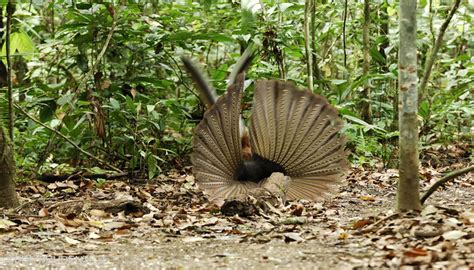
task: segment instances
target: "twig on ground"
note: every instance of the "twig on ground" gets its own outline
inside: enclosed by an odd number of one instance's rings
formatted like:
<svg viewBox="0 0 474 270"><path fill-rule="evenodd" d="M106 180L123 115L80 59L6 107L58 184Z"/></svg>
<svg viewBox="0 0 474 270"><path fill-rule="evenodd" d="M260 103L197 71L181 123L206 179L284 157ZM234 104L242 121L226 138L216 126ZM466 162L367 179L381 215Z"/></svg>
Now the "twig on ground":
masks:
<svg viewBox="0 0 474 270"><path fill-rule="evenodd" d="M369 233L374 231L378 228L379 224L380 224L386 221L399 216L401 214L399 213L395 213L381 219L374 223L368 226L366 229L355 232L354 235L357 235Z"/></svg>

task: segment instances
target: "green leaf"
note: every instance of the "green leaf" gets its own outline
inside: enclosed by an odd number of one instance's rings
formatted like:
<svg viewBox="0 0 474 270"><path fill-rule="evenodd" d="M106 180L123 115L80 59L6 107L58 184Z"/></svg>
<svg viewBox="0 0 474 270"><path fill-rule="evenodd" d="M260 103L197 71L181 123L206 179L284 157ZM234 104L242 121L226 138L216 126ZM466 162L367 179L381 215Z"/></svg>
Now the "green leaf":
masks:
<svg viewBox="0 0 474 270"><path fill-rule="evenodd" d="M146 105L147 111L149 113L150 113L155 110L155 105Z"/></svg>
<svg viewBox="0 0 474 270"><path fill-rule="evenodd" d="M255 16L254 15L251 11L251 10L243 8L241 12L241 30L243 33L247 33L251 31L251 29L255 28L256 24Z"/></svg>
<svg viewBox="0 0 474 270"><path fill-rule="evenodd" d="M120 109L120 105L119 101L113 98L110 98L110 103L113 109L118 110Z"/></svg>
<svg viewBox="0 0 474 270"><path fill-rule="evenodd" d="M57 100L57 104L61 106L62 106L70 102L72 99L74 95L75 94L69 93L71 94L67 94L62 96Z"/></svg>
<svg viewBox="0 0 474 270"><path fill-rule="evenodd" d="M376 61L381 64L385 64L386 60L383 56L378 50L379 49L372 47L369 52L371 57Z"/></svg>
<svg viewBox="0 0 474 270"><path fill-rule="evenodd" d="M57 106L55 101L53 100L51 100L44 103L42 108L40 110L40 114L39 112L40 119L42 122L46 122L52 118L56 109Z"/></svg>
<svg viewBox="0 0 474 270"><path fill-rule="evenodd" d="M147 157L148 173L148 179L152 179L156 174L158 168L156 159L152 156L154 155L149 154Z"/></svg>
<svg viewBox="0 0 474 270"><path fill-rule="evenodd" d="M347 115L343 115L343 118L345 118L351 121L367 128L367 130L376 129L382 131L386 131L378 126L372 125L364 121L363 120L353 116Z"/></svg>
<svg viewBox="0 0 474 270"><path fill-rule="evenodd" d="M25 59L30 60L31 60L32 56L36 51L35 46L33 42L27 33L22 30L18 32L12 33L10 36L10 53L13 54L17 53L17 52L22 55ZM6 55L6 43L4 43L2 49L0 56L1 58L2 56L2 61L5 59Z"/></svg>
<svg viewBox="0 0 474 270"><path fill-rule="evenodd" d="M194 34L190 32L185 31L181 31L173 34L168 35L165 39L171 41L180 41L197 40L206 40L218 42L232 42L235 40L234 39L225 35L217 33L208 33Z"/></svg>
<svg viewBox="0 0 474 270"><path fill-rule="evenodd" d="M90 9L92 6L92 4L86 3L77 3L76 6L76 8L84 10Z"/></svg>
<svg viewBox="0 0 474 270"><path fill-rule="evenodd" d="M279 5L280 9L281 12L285 12L286 10L294 5L293 3L282 3Z"/></svg>
<svg viewBox="0 0 474 270"><path fill-rule="evenodd" d="M429 110L430 110L428 101L424 100L420 103L418 110L418 115L419 115L425 120L427 120L427 118L429 115Z"/></svg>
<svg viewBox="0 0 474 270"><path fill-rule="evenodd" d="M181 40L184 41L189 39L194 35L190 32L180 31L182 32L178 32L168 35L168 36L163 38L164 40L173 41L177 41Z"/></svg>
<svg viewBox="0 0 474 270"><path fill-rule="evenodd" d="M332 84L337 85L338 85L342 84L346 82L346 80L334 79L336 80L331 80Z"/></svg>
<svg viewBox="0 0 474 270"><path fill-rule="evenodd" d="M57 119L53 119L52 121L51 119L50 127L53 128L54 128L60 125L61 124L61 120Z"/></svg>
<svg viewBox="0 0 474 270"><path fill-rule="evenodd" d="M217 33L204 33L206 34L201 34L195 35L193 39L196 40L208 40L218 42L233 42L234 40L234 39L225 35Z"/></svg>

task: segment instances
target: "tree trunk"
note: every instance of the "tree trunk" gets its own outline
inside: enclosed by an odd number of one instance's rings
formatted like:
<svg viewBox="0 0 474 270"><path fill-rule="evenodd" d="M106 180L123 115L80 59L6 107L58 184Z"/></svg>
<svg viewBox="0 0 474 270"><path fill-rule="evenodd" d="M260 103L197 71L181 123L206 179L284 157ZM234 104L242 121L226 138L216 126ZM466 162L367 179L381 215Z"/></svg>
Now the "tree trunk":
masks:
<svg viewBox="0 0 474 270"><path fill-rule="evenodd" d="M10 37L11 39L11 27L12 17L15 10L15 6L12 1L8 1L7 8L7 17L6 34L5 45L6 51L7 73L7 81L8 113L8 128L10 139L13 143L14 139L14 125L15 117L13 107L13 100L12 77L12 69L10 44L11 42Z"/></svg>
<svg viewBox="0 0 474 270"><path fill-rule="evenodd" d="M308 89L312 92L314 92L313 75L313 65L312 50L311 44L315 41L310 38L310 31L311 11L313 10L314 0L306 0L305 4L304 21L304 31L305 43L305 47L307 66L307 74L308 72L307 79Z"/></svg>
<svg viewBox="0 0 474 270"><path fill-rule="evenodd" d="M419 190L418 168L419 164L418 151L417 98L417 82L418 78L417 73L416 20L416 0L400 0L400 7L399 32L400 37L399 56L399 123L400 137L399 141L400 153L400 165L399 170L400 178L398 183L397 198L397 206L398 210L417 210L421 209Z"/></svg>
<svg viewBox="0 0 474 270"><path fill-rule="evenodd" d="M388 58L386 54L385 49L389 47L390 43L389 36L388 38L389 30L389 20L387 8L388 4L386 0L379 5L378 15L380 19L379 34L383 39L379 46L379 51L385 61L385 64L380 67L381 68L381 72L385 73L389 72L389 70L387 62Z"/></svg>
<svg viewBox="0 0 474 270"><path fill-rule="evenodd" d="M423 76L421 80L420 87L420 102L424 95L426 91L426 87L430 76L433 65L436 60L438 52L441 46L443 41L444 35L450 22L457 10L460 4L460 0L456 0L449 13L449 14L441 26L437 37L435 40L431 53L427 60L425 64L425 68L423 72Z"/></svg>
<svg viewBox="0 0 474 270"><path fill-rule="evenodd" d="M18 206L18 200L17 195L15 189L14 176L15 178L15 164L13 156L13 149L9 139L6 135L3 128L0 125L0 208L3 207L10 208Z"/></svg>
<svg viewBox="0 0 474 270"><path fill-rule="evenodd" d="M362 94L363 99L361 106L361 115L364 121L369 122L367 123L372 123L372 112L370 100L370 86L368 78L369 71L370 65L370 57L369 53L370 47L370 40L369 36L370 24L370 0L364 0L364 13L363 36L363 75L366 79L366 82L364 84L364 88Z"/></svg>
<svg viewBox="0 0 474 270"><path fill-rule="evenodd" d="M344 62L344 67L347 71L347 59L346 40L346 32L347 20L348 4L348 0L345 0L344 3L343 23L343 37L342 35L343 40L343 44Z"/></svg>

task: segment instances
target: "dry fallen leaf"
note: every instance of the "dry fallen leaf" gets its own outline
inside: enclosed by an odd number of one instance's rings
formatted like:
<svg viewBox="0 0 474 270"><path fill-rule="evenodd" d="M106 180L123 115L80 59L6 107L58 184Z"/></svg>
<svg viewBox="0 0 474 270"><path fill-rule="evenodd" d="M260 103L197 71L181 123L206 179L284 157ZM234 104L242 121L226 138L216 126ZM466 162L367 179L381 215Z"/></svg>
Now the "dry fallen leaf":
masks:
<svg viewBox="0 0 474 270"><path fill-rule="evenodd" d="M5 230L11 227L11 226L15 226L17 225L16 223L6 219L0 219L0 229Z"/></svg>
<svg viewBox="0 0 474 270"><path fill-rule="evenodd" d="M90 225L97 228L102 228L104 226L104 222L96 220L90 220L88 221L89 225Z"/></svg>
<svg viewBox="0 0 474 270"><path fill-rule="evenodd" d="M102 237L94 232L90 232L92 233L89 233L88 238L93 239L100 239L98 238Z"/></svg>
<svg viewBox="0 0 474 270"><path fill-rule="evenodd" d="M104 224L103 229L107 231L113 230L116 229L123 228L128 226L127 223L123 222L113 221L111 222L104 222Z"/></svg>
<svg viewBox="0 0 474 270"><path fill-rule="evenodd" d="M361 219L363 220L359 220L355 222L352 226L353 229L359 229L365 227L365 226L373 223L372 220L366 219Z"/></svg>
<svg viewBox="0 0 474 270"><path fill-rule="evenodd" d="M49 215L48 207L47 209L46 207L41 209L40 209L38 213L39 216L41 217L45 217Z"/></svg>
<svg viewBox="0 0 474 270"><path fill-rule="evenodd" d="M454 230L453 231L449 231L442 234L444 235L442 235L445 240L456 240L461 238L467 235L467 233L465 232Z"/></svg>
<svg viewBox="0 0 474 270"><path fill-rule="evenodd" d="M464 212L460 214L460 217L464 220L467 225L474 225L474 209L470 209L470 210Z"/></svg>
<svg viewBox="0 0 474 270"><path fill-rule="evenodd" d="M284 238L285 242L302 242L305 240L301 237L300 233L286 233L284 234L285 240Z"/></svg>
<svg viewBox="0 0 474 270"><path fill-rule="evenodd" d="M437 213L438 211L439 213L439 209L432 205L428 205L422 210L421 214L422 216L426 216Z"/></svg>
<svg viewBox="0 0 474 270"><path fill-rule="evenodd" d="M363 195L365 196L361 196L358 198L364 201L375 201L375 198L369 195Z"/></svg>
<svg viewBox="0 0 474 270"><path fill-rule="evenodd" d="M404 252L404 255L409 257L424 256L425 256L429 253L425 250L420 248L411 248L413 249Z"/></svg>
<svg viewBox="0 0 474 270"><path fill-rule="evenodd" d="M201 237L186 237L181 240L185 243L190 243L204 241L205 239Z"/></svg>
<svg viewBox="0 0 474 270"><path fill-rule="evenodd" d="M76 245L82 243L79 241L74 239L67 236L64 236L64 238L65 242L72 245Z"/></svg>
<svg viewBox="0 0 474 270"><path fill-rule="evenodd" d="M96 209L91 209L89 213L90 213L90 215L97 217L105 217L109 215L108 213L102 210Z"/></svg>
<svg viewBox="0 0 474 270"><path fill-rule="evenodd" d="M338 239L343 240L347 239L348 237L349 239L349 234L344 232L342 233L341 233L338 235Z"/></svg>

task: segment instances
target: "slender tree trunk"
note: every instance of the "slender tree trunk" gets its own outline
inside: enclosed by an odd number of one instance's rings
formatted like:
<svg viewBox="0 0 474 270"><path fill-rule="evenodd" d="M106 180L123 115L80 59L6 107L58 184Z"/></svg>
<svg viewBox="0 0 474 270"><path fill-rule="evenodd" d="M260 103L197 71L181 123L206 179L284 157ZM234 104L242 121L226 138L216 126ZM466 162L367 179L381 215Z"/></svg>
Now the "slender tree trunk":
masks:
<svg viewBox="0 0 474 270"><path fill-rule="evenodd" d="M6 47L6 51L7 73L8 99L8 129L10 138L13 143L14 140L14 127L15 117L13 107L13 100L12 77L12 69L10 45L11 22L15 7L11 0L7 5L7 14L6 37L5 43Z"/></svg>
<svg viewBox="0 0 474 270"><path fill-rule="evenodd" d="M2 62L4 61L0 61L0 87L6 87L8 84L8 74L6 65ZM4 36L4 24L3 9L4 8L0 7L0 36ZM0 46L4 47L3 46L4 44L4 40L2 43L0 40Z"/></svg>
<svg viewBox="0 0 474 270"><path fill-rule="evenodd" d="M381 71L384 72L389 72L388 66L387 63L387 56L385 50L385 49L389 47L390 43L389 36L388 38L389 28L389 20L387 8L388 4L386 0L380 4L379 10L378 12L381 23L379 29L379 35L383 37L383 39L382 43L380 43L379 47L379 51L385 60L385 64L381 66Z"/></svg>
<svg viewBox="0 0 474 270"><path fill-rule="evenodd" d="M388 5L389 5L387 0L384 0L380 5L378 12L381 23L379 28L380 34L383 38L383 42L379 46L379 51L385 60L385 64L380 66L380 71L383 73L389 73L388 57L385 51L390 45L390 40L388 36L389 32L389 26ZM387 79L386 84L386 91L388 95L392 101L393 115L392 121L390 127L390 131L398 130L398 93L396 88L396 84Z"/></svg>
<svg viewBox="0 0 474 270"><path fill-rule="evenodd" d="M310 11L311 15L311 27L310 25L311 31L311 39L312 41L311 46L312 54L313 70L314 78L317 80L321 81L322 79L321 72L319 68L318 63L316 41L316 3L314 3Z"/></svg>
<svg viewBox="0 0 474 270"><path fill-rule="evenodd" d="M431 72L433 65L436 60L438 52L442 44L444 35L450 22L457 10L460 4L460 0L456 0L453 5L447 17L441 26L437 37L435 41L430 55L427 59L423 73L423 76L421 80L420 87L420 101L421 101L426 92L426 88Z"/></svg>
<svg viewBox="0 0 474 270"><path fill-rule="evenodd" d="M310 12L311 12L311 47L312 55L313 71L313 75L314 79L318 81L317 85L321 86L316 89L316 93L321 93L323 87L325 87L327 91L331 93L332 89L331 84L326 81L319 67L318 50L316 37L317 27L316 22L317 18L316 13L316 1L312 0L313 2L312 8ZM321 1L324 2L326 1Z"/></svg>
<svg viewBox="0 0 474 270"><path fill-rule="evenodd" d="M366 80L362 94L363 100L361 106L361 113L362 117L366 122L371 123L372 121L372 113L370 95L370 86L368 78L369 71L370 65L370 54L369 56L370 44L369 34L370 26L370 0L364 0L364 13L363 36L363 60L364 58L363 67L363 75L366 79Z"/></svg>
<svg viewBox="0 0 474 270"><path fill-rule="evenodd" d="M15 164L13 156L13 148L11 147L11 143L3 128L2 128L0 124L0 207L10 208L18 206L19 203L15 189L14 176L15 178Z"/></svg>
<svg viewBox="0 0 474 270"><path fill-rule="evenodd" d="M344 66L347 70L347 59L346 40L346 28L347 20L348 4L348 0L345 0L344 3L343 23L343 44L344 62Z"/></svg>
<svg viewBox="0 0 474 270"><path fill-rule="evenodd" d="M313 41L310 36L310 26L311 14L310 14L313 9L312 7L314 4L314 0L306 0L305 4L304 21L304 27L305 47L307 67L307 79L308 89L312 92L314 92L313 75L312 49L311 44Z"/></svg>
<svg viewBox="0 0 474 270"><path fill-rule="evenodd" d="M418 150L418 134L417 111L417 84L418 78L417 74L416 19L416 0L400 0L400 8L399 31L400 38L399 53L399 123L400 137L399 141L400 155L399 180L397 194L397 206L398 210L417 210L421 209L419 190L418 167L419 163Z"/></svg>
<svg viewBox="0 0 474 270"><path fill-rule="evenodd" d="M55 8L55 0L52 0L51 7L51 19L50 30L53 38L55 37L55 33L56 27L55 29L55 24L54 17L55 19L55 14L54 10L55 12L54 6Z"/></svg>

